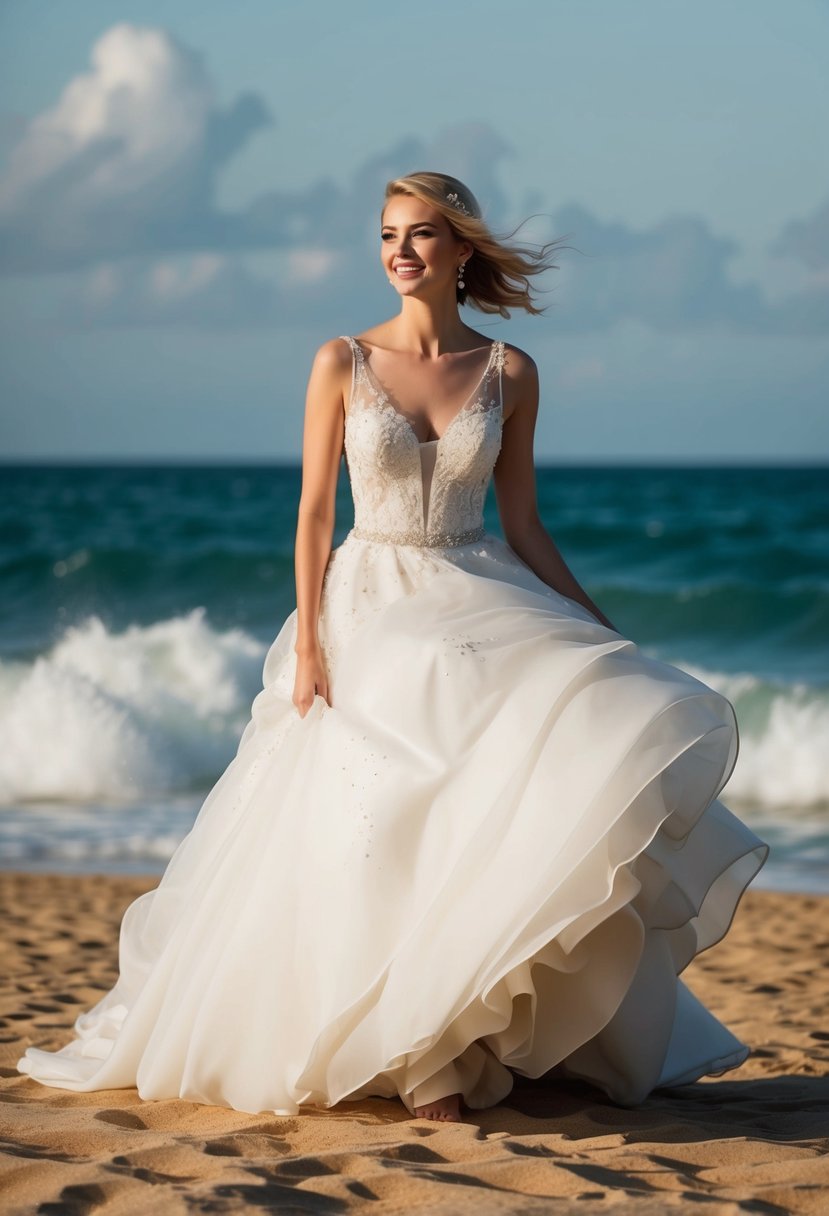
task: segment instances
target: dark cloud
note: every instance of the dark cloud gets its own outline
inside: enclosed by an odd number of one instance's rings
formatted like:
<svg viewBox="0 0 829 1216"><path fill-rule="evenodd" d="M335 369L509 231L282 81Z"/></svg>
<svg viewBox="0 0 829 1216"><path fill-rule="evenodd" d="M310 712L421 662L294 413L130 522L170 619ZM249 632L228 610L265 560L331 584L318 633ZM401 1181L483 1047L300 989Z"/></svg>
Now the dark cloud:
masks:
<svg viewBox="0 0 829 1216"><path fill-rule="evenodd" d="M63 316L65 323L89 325L189 324L252 329L288 323L325 329L346 314L364 316L366 325L387 309L392 291L380 266L373 212L385 181L396 171L378 158L378 171L358 172L361 186L336 195L351 219L335 243L322 216L329 204L318 196L306 238L324 232L325 244L297 244L280 258L280 267L268 278L243 264L251 258L224 253L113 263L89 272L67 292ZM633 318L660 332L702 332L716 329L738 333L803 336L829 333L829 292L820 282L772 306L754 285L736 285L728 278L727 263L737 250L734 241L714 235L698 217L674 217L644 231L602 222L581 206L571 205L553 213L550 230L567 240L558 257L560 272L554 270L535 283L558 333L603 330ZM371 216L363 241L354 242L355 232Z"/></svg>
<svg viewBox="0 0 829 1216"><path fill-rule="evenodd" d="M554 302L552 310L565 330L581 330L608 326L623 318L635 318L658 330L690 329L721 324L738 331L752 332L765 328L770 319L769 310L757 285L737 285L728 278L727 264L738 248L733 239L716 236L702 219L694 216L671 216L648 230L638 231L620 223L603 223L582 206L573 204L555 212L555 226L575 248L565 270L566 286L557 293L563 302Z"/></svg>
<svg viewBox="0 0 829 1216"><path fill-rule="evenodd" d="M24 115L9 111L0 111L0 156L6 156L13 146L20 141L24 134L27 126L27 121Z"/></svg>
<svg viewBox="0 0 829 1216"><path fill-rule="evenodd" d="M812 216L804 220L792 220L786 225L777 239L772 243L770 250L774 255L791 257L800 261L811 270L819 270L829 267L829 200L816 209Z"/></svg>

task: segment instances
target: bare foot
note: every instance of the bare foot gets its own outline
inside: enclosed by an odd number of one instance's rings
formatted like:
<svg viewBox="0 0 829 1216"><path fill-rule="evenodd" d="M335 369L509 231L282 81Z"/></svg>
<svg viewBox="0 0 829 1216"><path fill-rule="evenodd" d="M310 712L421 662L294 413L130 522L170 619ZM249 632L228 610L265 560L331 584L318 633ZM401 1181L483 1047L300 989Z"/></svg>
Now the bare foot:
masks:
<svg viewBox="0 0 829 1216"><path fill-rule="evenodd" d="M423 1117L435 1120L450 1121L463 1121L460 1110L462 1096L459 1092L439 1099L426 1105L414 1108L416 1117Z"/></svg>

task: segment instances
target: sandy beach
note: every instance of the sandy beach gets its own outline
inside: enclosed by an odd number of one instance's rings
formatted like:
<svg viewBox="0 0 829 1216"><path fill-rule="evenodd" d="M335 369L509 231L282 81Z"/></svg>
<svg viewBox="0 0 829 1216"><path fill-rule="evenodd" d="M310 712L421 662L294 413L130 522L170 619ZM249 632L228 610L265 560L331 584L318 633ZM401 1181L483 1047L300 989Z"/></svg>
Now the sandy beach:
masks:
<svg viewBox="0 0 829 1216"><path fill-rule="evenodd" d="M45 1087L18 1073L14 1063L30 1043L53 1050L68 1040L74 1018L116 982L118 926L125 907L159 878L47 875L0 873L4 935L1 985L2 1207L3 1212L130 1213L152 1209L166 1213L262 1211L335 1213L369 1206L376 1214L420 1210L439 1216L462 1213L598 1212L634 1200L637 1216L704 1203L706 1212L827 1212L829 1203L829 897L748 890L726 940L700 956L682 977L710 1008L754 1050L747 1063L730 1074L654 1095L636 1111L615 1107L596 1089L555 1079L517 1080L503 1105L469 1113L461 1125L410 1118L402 1103L380 1099L309 1109L299 1117L254 1115L177 1100L143 1102L134 1088L81 1094Z"/></svg>

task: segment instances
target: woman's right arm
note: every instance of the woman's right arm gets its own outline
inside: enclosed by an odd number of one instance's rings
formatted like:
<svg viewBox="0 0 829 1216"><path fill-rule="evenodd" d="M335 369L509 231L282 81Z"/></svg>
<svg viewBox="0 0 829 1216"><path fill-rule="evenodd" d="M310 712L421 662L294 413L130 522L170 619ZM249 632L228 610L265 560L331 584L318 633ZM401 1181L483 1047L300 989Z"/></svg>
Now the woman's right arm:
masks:
<svg viewBox="0 0 829 1216"><path fill-rule="evenodd" d="M317 349L307 387L302 450L302 479L295 544L295 562L297 613L297 634L295 644L297 663L293 702L303 718L319 692L328 701L328 680L318 634L318 623L324 577L331 552L335 518L335 497L344 436L344 390L350 381L352 356L348 344L334 338Z"/></svg>

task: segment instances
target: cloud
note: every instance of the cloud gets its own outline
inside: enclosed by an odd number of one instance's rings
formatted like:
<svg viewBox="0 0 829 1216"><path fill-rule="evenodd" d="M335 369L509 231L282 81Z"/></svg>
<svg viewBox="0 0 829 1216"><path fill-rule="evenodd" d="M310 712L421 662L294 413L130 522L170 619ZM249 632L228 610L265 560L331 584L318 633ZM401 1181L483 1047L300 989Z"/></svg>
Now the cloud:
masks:
<svg viewBox="0 0 829 1216"><path fill-rule="evenodd" d="M822 270L829 267L829 199L807 219L790 221L771 245L770 250L774 255L796 258L811 270Z"/></svg>
<svg viewBox="0 0 829 1216"><path fill-rule="evenodd" d="M337 325L341 320L350 275L346 253L310 248L287 252L281 275L267 275L252 271L241 257L213 252L177 255L154 259L132 258L103 263L71 277L58 301L55 318L65 331L110 328L176 327L228 331L267 329L279 325ZM365 258L359 260L365 277Z"/></svg>
<svg viewBox="0 0 829 1216"><path fill-rule="evenodd" d="M55 106L29 121L11 152L0 186L0 269L17 273L74 270L105 260L189 251L240 252L257 249L296 249L316 240L322 230L329 248L346 252L370 216L373 233L386 180L425 165L467 168L484 191L492 216L500 215L506 204L496 179L499 158L513 152L486 124L466 123L442 133L431 145L409 138L359 166L349 192L326 178L301 191L272 189L237 211L219 211L215 203L218 175L225 164L258 130L274 122L262 100L252 92L239 97L226 111L217 107L214 90L200 57L163 30L120 23L107 30L92 47L90 71L70 81Z"/></svg>
<svg viewBox="0 0 829 1216"><path fill-rule="evenodd" d="M63 299L61 313L65 328L73 329L163 326L230 329L246 328L276 314L278 291L262 277L249 274L238 261L216 252L163 259L102 263L78 279L74 278Z"/></svg>
<svg viewBox="0 0 829 1216"><path fill-rule="evenodd" d="M829 283L820 281L774 304L767 302L756 285L736 285L728 277L728 262L737 250L735 242L715 234L697 217L673 217L641 232L622 224L604 223L584 207L571 205L552 214L551 230L568 242L557 258L560 269L537 281L539 298L558 333L598 332L632 320L659 332L725 332L809 336L829 333ZM353 241L361 219L371 214L387 178L402 170L379 157L371 166L358 169L351 189L336 192L342 207L352 217L351 228L334 238L320 219L311 228L326 235L326 244L297 244L281 253L278 267L268 276L246 264L256 259L223 253L172 255L159 260L137 259L92 270L66 293L63 315L66 324L126 325L183 324L257 328L287 323L325 327L356 306L368 316L384 308L390 292L378 260L372 261L376 233L366 227L366 242ZM573 375L582 380L598 375L593 364L573 369ZM420 150L412 163L431 163L428 150ZM326 209L325 189L314 196L317 208Z"/></svg>
<svg viewBox="0 0 829 1216"><path fill-rule="evenodd" d="M226 111L218 110L201 58L164 31L121 23L107 30L91 48L92 70L70 81L55 106L29 121L11 152L0 185L0 264L8 271L65 270L110 257L173 249L218 248L233 240L233 218L218 213L213 202L218 171L255 131L272 121L262 101L252 93L240 96Z"/></svg>
<svg viewBox="0 0 829 1216"><path fill-rule="evenodd" d="M637 319L660 331L723 324L736 330L753 331L764 327L769 310L757 285L737 285L728 278L727 261L738 251L735 241L714 235L704 220L695 216L673 216L642 232L620 223L603 223L582 206L573 204L556 211L556 230L567 233L577 252L563 270L564 287L560 284L552 311L564 329L604 328L622 319Z"/></svg>
<svg viewBox="0 0 829 1216"><path fill-rule="evenodd" d="M107 30L92 47L90 71L71 80L54 106L26 124L12 150L0 186L0 268L19 273L73 271L59 319L66 325L174 325L256 328L281 323L327 325L355 307L369 316L389 301L390 291L379 264L378 221L384 186L390 178L430 166L473 182L490 226L501 233L515 227L499 176L502 161L515 155L512 147L485 122L467 122L445 128L430 142L408 136L357 165L350 183L323 178L300 191L273 188L233 212L216 208L217 182L224 165L272 118L258 95L247 92L222 110L201 58L163 30L120 23ZM537 194L524 201L548 215L548 237L564 236L570 246L556 260L561 268L535 283L558 332L590 332L634 319L656 330L699 332L716 328L742 333L816 335L829 332L829 205L783 229L773 251L800 259L818 272L806 288L772 305L756 284L736 284L729 275L729 263L739 249L734 239L715 234L699 215L673 215L646 229L602 220L578 202L551 212ZM258 250L276 258L278 266L265 275L250 262Z"/></svg>
<svg viewBox="0 0 829 1216"><path fill-rule="evenodd" d="M25 132L27 123L23 115L10 111L0 111L0 156L6 157L9 151L22 137Z"/></svg>

